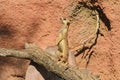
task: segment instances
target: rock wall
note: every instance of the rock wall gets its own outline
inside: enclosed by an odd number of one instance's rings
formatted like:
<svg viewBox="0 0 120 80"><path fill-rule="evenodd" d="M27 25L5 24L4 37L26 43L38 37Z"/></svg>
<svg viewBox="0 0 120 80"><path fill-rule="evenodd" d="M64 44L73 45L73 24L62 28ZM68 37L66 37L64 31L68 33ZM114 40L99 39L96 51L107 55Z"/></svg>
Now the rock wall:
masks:
<svg viewBox="0 0 120 80"><path fill-rule="evenodd" d="M62 24L60 20L61 17L68 17L70 13L70 7L74 4L72 3L77 3L78 0L72 0L74 1L68 0L17 0L19 1L13 0L1 0L0 3L0 47L3 48L23 49L24 47L25 42L35 43L36 44L43 49L44 49L48 46L50 46L55 45L55 41ZM106 25L102 23L101 24L101 32L104 36L99 35L96 45L91 49L92 55L86 58L81 61L81 58L82 54L81 54L76 57L77 61L78 64L80 68L86 68L91 71L95 74L98 74L102 80L119 80L120 78L120 62L120 48L120 35L119 37L120 32L119 23L120 19L119 18L120 16L119 11L120 13L120 8L119 3L120 5L120 0L97 0L96 4L100 6L102 9L107 18L109 19L110 23L106 22L104 22L110 26L111 26L111 30L108 30ZM24 80L25 73L30 61L22 59L0 57L0 78L3 80ZM78 36L77 40L80 40L78 35L76 35L78 29L73 28L69 34L69 35ZM71 41L73 40L70 36L69 39ZM77 25L81 26L81 23ZM71 45L70 47L75 47ZM74 35L73 34L72 32L74 32ZM87 52L88 50L84 51ZM89 58L89 63L88 61ZM87 68L86 66L87 63ZM5 74L4 76L2 75Z"/></svg>

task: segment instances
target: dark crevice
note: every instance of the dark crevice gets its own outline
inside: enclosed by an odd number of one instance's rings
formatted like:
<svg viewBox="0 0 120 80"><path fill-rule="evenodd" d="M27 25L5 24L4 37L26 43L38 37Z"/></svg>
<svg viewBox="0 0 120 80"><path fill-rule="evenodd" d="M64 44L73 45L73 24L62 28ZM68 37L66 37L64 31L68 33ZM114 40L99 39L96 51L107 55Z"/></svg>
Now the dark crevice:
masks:
<svg viewBox="0 0 120 80"><path fill-rule="evenodd" d="M100 31L98 30L97 34L96 32L96 37L94 43L89 47L84 47L79 51L76 52L78 53L74 55L77 56L85 52L85 50L89 49L88 53L89 52L91 52L89 51L93 48L92 47L96 45L99 34L101 35ZM84 57L84 53L83 55L84 59L86 56Z"/></svg>
<svg viewBox="0 0 120 80"><path fill-rule="evenodd" d="M103 23L104 23L108 30L109 32L111 29L111 25L110 21L104 12L102 8L98 5L96 6L97 5L93 5L98 1L96 0L91 0L89 5L89 2L87 2L81 1L83 2L79 1L78 2L78 3L75 8L73 12L74 13L76 13L76 11L80 10L81 7L83 7L87 8L91 10L97 11L99 14L99 16ZM73 16L77 16L77 14L73 14Z"/></svg>
<svg viewBox="0 0 120 80"><path fill-rule="evenodd" d="M15 75L11 75L11 76L19 78L23 78L24 79L25 78L24 75L20 75L14 74Z"/></svg>
<svg viewBox="0 0 120 80"><path fill-rule="evenodd" d="M109 32L111 29L111 25L110 21L106 15L103 11L103 9L98 5L99 6L94 6L97 11L99 14L99 16L103 23L104 23L108 30Z"/></svg>
<svg viewBox="0 0 120 80"><path fill-rule="evenodd" d="M43 68L43 66L36 63L32 61L31 61L30 65L33 65L41 74L44 78L46 80L47 80L46 74L50 72L47 71L47 68L46 70L44 66Z"/></svg>
<svg viewBox="0 0 120 80"><path fill-rule="evenodd" d="M47 70L44 66L38 64L33 61L31 61L30 65L33 65L37 70L38 71L39 71L42 76L45 80L58 80L56 79L60 80L58 79L63 80L65 79L63 79L56 74ZM67 71L67 68L66 69ZM52 77L52 78L51 79L51 77Z"/></svg>
<svg viewBox="0 0 120 80"><path fill-rule="evenodd" d="M89 51L93 48L92 47L96 45L98 37L100 33L99 29L96 34L96 37L94 43L90 46Z"/></svg>
<svg viewBox="0 0 120 80"><path fill-rule="evenodd" d="M90 61L92 55L93 54L93 51L90 50L96 45L98 37L99 36L100 32L99 30L97 31L96 36L94 43L90 47L83 47L83 49L79 51L75 56L77 56L80 55L81 53L83 53L82 58L84 58L84 59L87 58L88 59L85 67L87 68L88 65ZM89 49L86 55L85 55L85 50ZM84 53L83 52L84 52ZM88 57L88 58L87 57Z"/></svg>
<svg viewBox="0 0 120 80"><path fill-rule="evenodd" d="M98 30L97 34L96 32L96 37L94 43L90 46L88 51L84 58L86 58L88 54L95 45L96 45L97 41L100 31Z"/></svg>
<svg viewBox="0 0 120 80"><path fill-rule="evenodd" d="M84 57L85 59L88 55L88 59L86 65L86 69L90 61L90 59L93 53L94 52L90 50L96 45L98 37L100 33L99 29L97 33L96 32L96 37L94 43L90 46L88 51L86 55Z"/></svg>
<svg viewBox="0 0 120 80"><path fill-rule="evenodd" d="M93 52L92 50L89 54L88 59L86 63L85 69L86 67L87 69L89 62L90 64L90 60L93 53Z"/></svg>
<svg viewBox="0 0 120 80"><path fill-rule="evenodd" d="M78 52L75 54L75 58L76 57L85 52L86 49L87 51L88 47L84 47L80 50L75 52ZM84 57L84 54L83 55Z"/></svg>

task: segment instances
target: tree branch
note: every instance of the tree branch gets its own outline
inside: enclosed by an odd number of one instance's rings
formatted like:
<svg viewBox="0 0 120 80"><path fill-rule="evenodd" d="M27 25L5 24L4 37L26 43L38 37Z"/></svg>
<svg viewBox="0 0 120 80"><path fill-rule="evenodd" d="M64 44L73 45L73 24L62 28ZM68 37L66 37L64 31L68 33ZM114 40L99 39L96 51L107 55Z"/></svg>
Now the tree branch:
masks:
<svg viewBox="0 0 120 80"><path fill-rule="evenodd" d="M84 70L84 71L78 68L79 67L74 67L66 65L58 61L58 59L56 59L56 58L52 56L48 53L39 48L34 46L29 46L31 47L27 47L27 49L21 50L8 49L2 48L0 50L0 56L4 56L6 57L8 56L20 58L24 58L32 60L37 63L44 66L46 69L58 75L66 80L100 80L98 79L94 76L88 72Z"/></svg>

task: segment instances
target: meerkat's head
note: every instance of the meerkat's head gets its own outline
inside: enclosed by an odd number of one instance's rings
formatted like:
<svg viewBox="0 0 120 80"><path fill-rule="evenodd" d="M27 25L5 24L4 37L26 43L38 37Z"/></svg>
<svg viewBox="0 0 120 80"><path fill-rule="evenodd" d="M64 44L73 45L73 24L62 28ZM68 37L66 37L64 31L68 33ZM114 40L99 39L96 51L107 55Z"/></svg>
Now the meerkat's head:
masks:
<svg viewBox="0 0 120 80"><path fill-rule="evenodd" d="M70 25L70 21L69 20L65 18L61 18L61 19L63 23L64 24L69 26Z"/></svg>

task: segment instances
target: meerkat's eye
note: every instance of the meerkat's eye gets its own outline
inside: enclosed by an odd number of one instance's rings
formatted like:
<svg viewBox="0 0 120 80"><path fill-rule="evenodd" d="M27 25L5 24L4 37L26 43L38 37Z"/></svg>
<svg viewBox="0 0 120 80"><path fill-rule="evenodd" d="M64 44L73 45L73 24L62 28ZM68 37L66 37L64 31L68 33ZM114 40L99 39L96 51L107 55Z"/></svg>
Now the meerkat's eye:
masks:
<svg viewBox="0 0 120 80"><path fill-rule="evenodd" d="M66 18L63 18L63 20L66 20Z"/></svg>

